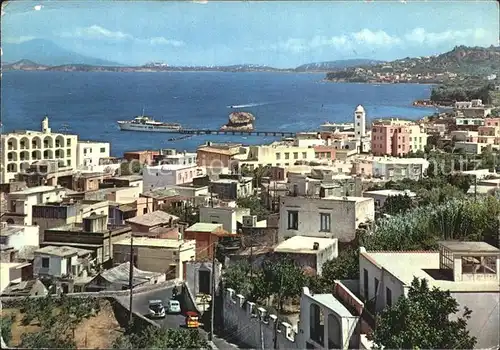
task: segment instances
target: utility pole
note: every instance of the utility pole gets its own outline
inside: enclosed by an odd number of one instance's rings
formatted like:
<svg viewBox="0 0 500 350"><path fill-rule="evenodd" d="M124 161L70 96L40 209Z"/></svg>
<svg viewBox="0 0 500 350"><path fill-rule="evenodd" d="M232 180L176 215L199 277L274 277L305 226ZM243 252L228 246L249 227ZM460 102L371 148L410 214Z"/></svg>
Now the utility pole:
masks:
<svg viewBox="0 0 500 350"><path fill-rule="evenodd" d="M213 245L212 260L212 265L211 286L211 313L210 330L208 339L211 341L213 340L214 330L215 301L215 297L216 291L215 285L216 279L215 280L216 265L215 267L216 259L216 255L217 243L216 241Z"/></svg>
<svg viewBox="0 0 500 350"><path fill-rule="evenodd" d="M476 202L477 198L477 175L474 175L474 199Z"/></svg>
<svg viewBox="0 0 500 350"><path fill-rule="evenodd" d="M274 340L273 338L274 344L274 349L278 349L278 340L277 338L278 334L278 330L279 318L277 317L275 321L274 328ZM279 316L279 310L280 312L282 290L283 282L283 275L281 271L280 285L278 291L278 315L276 316Z"/></svg>
<svg viewBox="0 0 500 350"><path fill-rule="evenodd" d="M133 235L134 234L131 234L130 243L130 250L129 271L129 322L129 327L132 328L133 322L133 270L134 266L133 262L134 258Z"/></svg>

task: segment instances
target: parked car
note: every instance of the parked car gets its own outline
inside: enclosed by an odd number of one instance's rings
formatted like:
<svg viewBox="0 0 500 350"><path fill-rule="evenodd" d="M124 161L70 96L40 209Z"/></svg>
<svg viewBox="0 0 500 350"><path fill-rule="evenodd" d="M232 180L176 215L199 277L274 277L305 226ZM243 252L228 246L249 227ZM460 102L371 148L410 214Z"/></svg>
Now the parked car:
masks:
<svg viewBox="0 0 500 350"><path fill-rule="evenodd" d="M172 299L167 302L167 312L170 313L181 313L181 309L180 302L176 300Z"/></svg>
<svg viewBox="0 0 500 350"><path fill-rule="evenodd" d="M166 311L164 306L161 300L150 300L149 303L149 316L152 318L164 318L166 315Z"/></svg>

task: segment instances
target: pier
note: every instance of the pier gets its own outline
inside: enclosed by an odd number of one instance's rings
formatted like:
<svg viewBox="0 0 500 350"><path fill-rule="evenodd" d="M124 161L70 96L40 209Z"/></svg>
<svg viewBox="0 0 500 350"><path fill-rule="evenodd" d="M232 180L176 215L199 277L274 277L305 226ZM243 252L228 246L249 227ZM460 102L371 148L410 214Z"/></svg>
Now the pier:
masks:
<svg viewBox="0 0 500 350"><path fill-rule="evenodd" d="M200 129L181 129L177 132L180 134L201 135L234 135L257 136L272 136L291 137L295 137L297 132L281 131L255 131L257 130L249 131L251 130L246 131L224 130Z"/></svg>

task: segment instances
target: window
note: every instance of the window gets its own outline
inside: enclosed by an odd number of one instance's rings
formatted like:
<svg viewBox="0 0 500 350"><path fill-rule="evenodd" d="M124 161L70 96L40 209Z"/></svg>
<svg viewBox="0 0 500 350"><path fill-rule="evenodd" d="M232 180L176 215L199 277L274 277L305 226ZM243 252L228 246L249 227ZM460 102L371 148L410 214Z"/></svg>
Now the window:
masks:
<svg viewBox="0 0 500 350"><path fill-rule="evenodd" d="M298 152L295 152L293 153L294 159L298 159Z"/></svg>
<svg viewBox="0 0 500 350"><path fill-rule="evenodd" d="M330 232L331 230L331 215L328 213L320 213L320 231L323 232Z"/></svg>
<svg viewBox="0 0 500 350"><path fill-rule="evenodd" d="M387 286L386 289L386 305L389 307L393 306L392 305L392 293L391 288L390 290Z"/></svg>
<svg viewBox="0 0 500 350"><path fill-rule="evenodd" d="M288 229L297 230L298 230L298 211L288 211Z"/></svg>
<svg viewBox="0 0 500 350"><path fill-rule="evenodd" d="M100 153L105 153L106 151L105 147L101 147L100 149Z"/></svg>
<svg viewBox="0 0 500 350"><path fill-rule="evenodd" d="M67 157L70 157L71 155L71 149L67 149L66 154Z"/></svg>
<svg viewBox="0 0 500 350"><path fill-rule="evenodd" d="M43 257L42 260L42 268L49 268L49 264L50 260L49 258Z"/></svg>
<svg viewBox="0 0 500 350"><path fill-rule="evenodd" d="M285 154L285 159L289 159L289 154L287 151Z"/></svg>
<svg viewBox="0 0 500 350"><path fill-rule="evenodd" d="M379 280L376 278L374 278L375 294L375 296L377 296L379 284Z"/></svg>
<svg viewBox="0 0 500 350"><path fill-rule="evenodd" d="M364 296L365 300L368 300L368 287L369 289L368 280L368 273L367 269L363 269L363 280L364 292Z"/></svg>
<svg viewBox="0 0 500 350"><path fill-rule="evenodd" d="M302 158L305 159L307 158L307 153L306 152L302 152Z"/></svg>
<svg viewBox="0 0 500 350"><path fill-rule="evenodd" d="M67 139L66 142L66 146L69 147L71 146L71 139Z"/></svg>
<svg viewBox="0 0 500 350"><path fill-rule="evenodd" d="M276 153L276 160L280 160L281 154L280 153Z"/></svg>

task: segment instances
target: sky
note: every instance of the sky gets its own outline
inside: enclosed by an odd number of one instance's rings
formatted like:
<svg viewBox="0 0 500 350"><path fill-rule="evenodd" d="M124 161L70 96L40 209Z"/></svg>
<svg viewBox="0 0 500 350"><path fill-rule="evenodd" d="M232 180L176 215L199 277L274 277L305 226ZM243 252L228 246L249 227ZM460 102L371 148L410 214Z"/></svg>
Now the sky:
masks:
<svg viewBox="0 0 500 350"><path fill-rule="evenodd" d="M18 43L35 39L47 39L66 49L90 56L131 65L139 65L156 60L171 65L210 65L257 64L283 68L295 67L306 63L357 58L390 60L407 57L434 55L448 51L457 45L486 46L499 45L499 9L497 1L481 0L441 1L437 0L419 1L405 0L377 1L281 1L239 2L202 0L177 2L157 1L51 1L2 1L1 42Z"/></svg>

